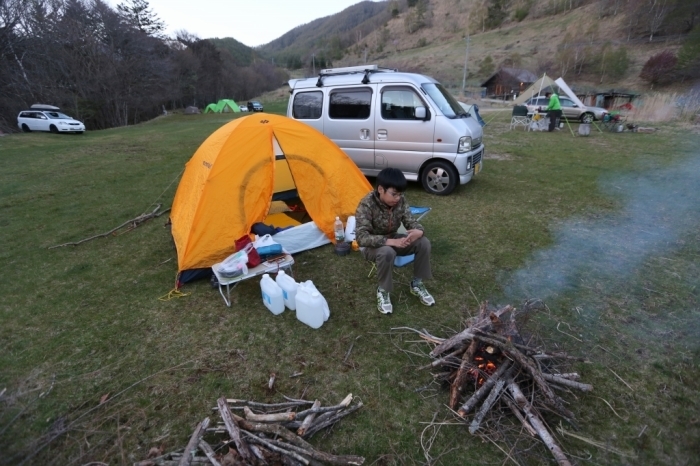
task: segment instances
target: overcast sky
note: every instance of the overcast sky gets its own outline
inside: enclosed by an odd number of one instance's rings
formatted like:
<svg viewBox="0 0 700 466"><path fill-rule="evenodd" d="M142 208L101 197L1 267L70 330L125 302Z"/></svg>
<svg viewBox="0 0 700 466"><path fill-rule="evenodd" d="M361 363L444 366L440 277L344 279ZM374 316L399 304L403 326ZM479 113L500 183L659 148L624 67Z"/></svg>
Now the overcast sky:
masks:
<svg viewBox="0 0 700 466"><path fill-rule="evenodd" d="M295 27L312 21L316 19L337 13L352 5L360 3L360 0L149 0L150 8L167 24L166 32L171 35L178 30L184 29L202 38L221 37L232 37L246 45L253 47L265 44L279 37ZM109 0L114 7L123 0Z"/></svg>

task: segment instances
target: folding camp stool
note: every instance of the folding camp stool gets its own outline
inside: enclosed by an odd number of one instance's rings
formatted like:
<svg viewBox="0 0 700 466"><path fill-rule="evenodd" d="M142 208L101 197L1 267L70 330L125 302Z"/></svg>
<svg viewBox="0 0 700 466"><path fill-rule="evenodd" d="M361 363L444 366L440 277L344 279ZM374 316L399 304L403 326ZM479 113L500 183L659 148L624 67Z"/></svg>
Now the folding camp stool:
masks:
<svg viewBox="0 0 700 466"><path fill-rule="evenodd" d="M241 275L231 278L222 277L215 268L212 269L217 279L219 291L227 307L231 307L231 301L230 292L231 288L235 288L241 282L266 273L276 273L282 270L287 270L291 273L293 273L292 267L295 262L291 254L285 254L284 258L274 262L263 262L259 265L249 269L247 274ZM226 289L226 294L224 294L224 286Z"/></svg>
<svg viewBox="0 0 700 466"><path fill-rule="evenodd" d="M416 217L416 221L419 221L429 213L433 209L430 207L410 206L409 208L412 215ZM404 256L397 256L394 261L394 267L403 267L411 263L415 260L415 254L412 254ZM376 272L377 268L375 262L371 262L371 268L367 278L371 278L372 274ZM400 234L405 234L407 230L402 224L396 232Z"/></svg>

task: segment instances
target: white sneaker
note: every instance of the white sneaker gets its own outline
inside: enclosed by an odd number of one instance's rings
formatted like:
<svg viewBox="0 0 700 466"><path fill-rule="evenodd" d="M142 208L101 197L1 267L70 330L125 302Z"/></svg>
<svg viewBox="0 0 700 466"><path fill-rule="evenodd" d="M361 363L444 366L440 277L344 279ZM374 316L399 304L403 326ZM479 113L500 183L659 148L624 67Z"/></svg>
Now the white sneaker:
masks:
<svg viewBox="0 0 700 466"><path fill-rule="evenodd" d="M424 284L420 281L418 282L412 282L410 288L411 293L416 296L418 296L421 303L427 306L432 306L435 304L435 300L432 296L427 290Z"/></svg>
<svg viewBox="0 0 700 466"><path fill-rule="evenodd" d="M393 307L390 300L390 293L386 291L379 288L377 290L377 303L378 311L383 314L391 314L393 311Z"/></svg>

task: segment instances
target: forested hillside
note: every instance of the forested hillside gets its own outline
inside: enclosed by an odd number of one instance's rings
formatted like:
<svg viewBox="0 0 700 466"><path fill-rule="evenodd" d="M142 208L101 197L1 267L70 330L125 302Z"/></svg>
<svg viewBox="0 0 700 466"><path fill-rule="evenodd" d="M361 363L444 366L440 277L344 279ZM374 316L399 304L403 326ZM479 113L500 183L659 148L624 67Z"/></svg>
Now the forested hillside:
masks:
<svg viewBox="0 0 700 466"><path fill-rule="evenodd" d="M0 0L0 131L16 130L16 118L19 111L35 103L55 104L73 116L84 121L88 129L98 129L136 123L161 113L163 107L176 108L191 105L202 107L221 98L244 100L279 86L286 78L286 72L265 61L252 62L253 51L229 47L231 40L215 41L203 40L181 30L174 39L163 35L165 26L145 0L125 0L115 10L101 0Z"/></svg>
<svg viewBox="0 0 700 466"><path fill-rule="evenodd" d="M624 87L641 91L665 85L687 86L699 77L700 35L700 0L391 0L371 4L373 15L364 17L356 7L368 8L365 1L338 14L298 27L274 41L260 48L260 53L275 56L278 63L287 64L290 69L303 68L305 74L311 74L312 67L357 65L365 62L430 74L451 87L461 87L466 60L468 67L467 85L475 88L500 67L524 68L535 73L562 76L582 87Z"/></svg>

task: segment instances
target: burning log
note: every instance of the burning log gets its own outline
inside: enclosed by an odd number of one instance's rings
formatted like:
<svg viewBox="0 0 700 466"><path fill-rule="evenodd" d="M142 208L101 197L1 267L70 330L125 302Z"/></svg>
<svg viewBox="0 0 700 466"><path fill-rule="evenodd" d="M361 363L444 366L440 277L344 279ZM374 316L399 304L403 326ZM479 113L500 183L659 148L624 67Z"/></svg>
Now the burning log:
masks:
<svg viewBox="0 0 700 466"><path fill-rule="evenodd" d="M157 458L135 464L152 466L210 464L215 466L234 463L239 466L273 464L307 465L316 466L322 463L345 466L363 465L365 458L352 455L334 455L317 450L305 439L324 429L332 426L342 418L362 408L362 403L352 404L353 398L350 394L337 405L322 407L319 401L291 400L285 403L266 404L244 400L220 398L215 409L220 414L222 422L218 427L208 428L209 422L208 418L198 425L184 451L180 450L163 455ZM213 447L202 437L206 435L229 435ZM312 407L298 413L291 411L283 413L273 412L282 408L298 408L313 403ZM245 418L232 413L231 409L242 408ZM295 432L298 428L304 434L298 436ZM254 412L250 407L255 407L259 412ZM206 456L196 456L197 451Z"/></svg>
<svg viewBox="0 0 700 466"><path fill-rule="evenodd" d="M453 410L462 403L457 412L458 418L469 425L470 433L475 434L483 427L488 415L501 405L512 412L523 427L531 436L540 438L560 466L570 465L568 459L541 417L539 412L554 412L573 424L575 416L565 405L565 401L554 392L554 388L573 388L586 392L591 391L593 386L579 381L579 373L564 373L559 365L567 361L586 361L563 353L546 353L542 348L523 338L519 330L535 310L545 308L540 301L526 302L520 310L510 306L490 309L487 303L481 305L477 316L469 320L466 328L456 334L443 339L436 337L423 339L434 346L429 354L434 360L418 369L435 369L434 377L449 384L449 405ZM475 388L471 395L464 394L471 385ZM420 335L429 335L425 330Z"/></svg>

